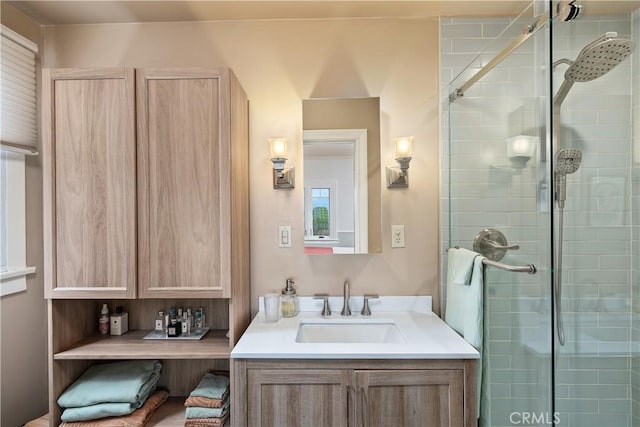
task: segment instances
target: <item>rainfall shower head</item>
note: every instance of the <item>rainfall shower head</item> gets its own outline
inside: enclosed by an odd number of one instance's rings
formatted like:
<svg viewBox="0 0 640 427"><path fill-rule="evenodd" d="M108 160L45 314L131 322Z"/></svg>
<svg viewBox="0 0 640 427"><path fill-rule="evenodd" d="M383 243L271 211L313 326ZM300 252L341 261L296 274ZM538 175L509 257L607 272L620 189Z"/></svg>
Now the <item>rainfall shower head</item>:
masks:
<svg viewBox="0 0 640 427"><path fill-rule="evenodd" d="M554 67L559 64L568 64L569 68L565 71L564 80L562 84L554 97L553 103L558 112L560 106L563 102L572 86L576 82L588 82L604 75L628 57L632 52L635 46L635 42L617 37L619 35L615 32L607 32L601 37L584 47L574 62L564 58L557 61L553 64Z"/></svg>
<svg viewBox="0 0 640 427"><path fill-rule="evenodd" d="M577 149L560 149L556 154L555 158L554 169L555 173L561 175L573 174L579 169L581 162L582 156L582 152Z"/></svg>
<svg viewBox="0 0 640 427"><path fill-rule="evenodd" d="M575 60L566 71L564 76L566 80L581 82L587 82L600 77L608 72L628 57L632 52L635 46L635 42L617 37L619 35L615 32L608 32L583 48Z"/></svg>

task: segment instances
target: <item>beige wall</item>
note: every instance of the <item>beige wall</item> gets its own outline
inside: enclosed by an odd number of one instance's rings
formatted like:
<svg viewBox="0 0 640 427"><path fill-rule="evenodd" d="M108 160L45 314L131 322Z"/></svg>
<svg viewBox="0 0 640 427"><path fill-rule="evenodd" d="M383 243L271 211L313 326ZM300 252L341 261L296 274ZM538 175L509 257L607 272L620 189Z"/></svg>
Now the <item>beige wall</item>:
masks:
<svg viewBox="0 0 640 427"><path fill-rule="evenodd" d="M18 426L47 412L47 326L46 307L43 291L42 193L42 171L40 157L27 157L26 168L26 188L27 264L37 266L36 274L27 276L27 291L0 298L0 426ZM1 2L1 22L6 26L35 42L43 48L41 27L5 2Z"/></svg>
<svg viewBox="0 0 640 427"><path fill-rule="evenodd" d="M227 66L233 69L250 98L250 143L252 306L256 311L258 295L282 289L286 277L294 277L299 295L310 295L317 292L341 293L344 278L351 279L354 296L369 292L401 295L430 294L438 296L438 19L338 19L334 20L293 20L89 25L46 27L46 67L100 67L119 66L150 67ZM380 97L381 115L381 167L394 164L391 140L394 136L415 135L414 158L411 163L409 189L392 191L382 187L382 254L350 256L307 256L303 254L303 194L299 175L297 187L291 191L272 189L267 137L286 136L290 142L290 164L302 168L302 99L328 97L368 97ZM390 224L405 224L407 248L392 250L390 246ZM294 245L286 249L277 249L277 225L292 225Z"/></svg>

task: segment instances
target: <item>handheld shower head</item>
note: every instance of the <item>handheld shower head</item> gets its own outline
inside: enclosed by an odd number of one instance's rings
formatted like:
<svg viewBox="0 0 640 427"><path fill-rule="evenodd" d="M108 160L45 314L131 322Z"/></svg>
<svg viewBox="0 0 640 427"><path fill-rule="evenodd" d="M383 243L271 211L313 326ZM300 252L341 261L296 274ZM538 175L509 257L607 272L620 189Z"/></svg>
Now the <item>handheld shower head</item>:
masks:
<svg viewBox="0 0 640 427"><path fill-rule="evenodd" d="M617 32L607 32L601 37L584 47L575 60L565 72L564 76L566 80L581 82L587 82L600 77L608 72L628 57L632 52L635 46L634 41L618 38Z"/></svg>
<svg viewBox="0 0 640 427"><path fill-rule="evenodd" d="M563 175L572 174L576 172L579 168L581 163L582 156L582 152L577 149L561 149L556 153L554 167L554 172L559 175Z"/></svg>
<svg viewBox="0 0 640 427"><path fill-rule="evenodd" d="M556 177L556 192L555 196L559 209L563 209L566 198L566 175L575 173L580 167L582 156L582 152L577 149L559 149L555 156L554 170Z"/></svg>

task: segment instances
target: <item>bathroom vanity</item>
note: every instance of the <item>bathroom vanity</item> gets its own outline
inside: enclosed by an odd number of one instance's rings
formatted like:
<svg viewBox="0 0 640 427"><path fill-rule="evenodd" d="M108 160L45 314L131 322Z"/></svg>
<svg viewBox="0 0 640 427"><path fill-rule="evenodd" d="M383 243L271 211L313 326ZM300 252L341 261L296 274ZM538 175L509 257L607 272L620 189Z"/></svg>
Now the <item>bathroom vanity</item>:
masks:
<svg viewBox="0 0 640 427"><path fill-rule="evenodd" d="M283 318L275 322L266 322L262 311L257 315L231 354L234 383L232 389L232 423L236 426L290 426L303 425L326 426L419 426L476 426L476 369L479 353L431 311L431 297L384 297L370 302L372 316L355 315L347 317L337 314L342 301L337 299L329 301L334 315L321 317L322 301L302 297L300 301L300 312L296 318ZM363 297L351 297L353 313L360 313Z"/></svg>

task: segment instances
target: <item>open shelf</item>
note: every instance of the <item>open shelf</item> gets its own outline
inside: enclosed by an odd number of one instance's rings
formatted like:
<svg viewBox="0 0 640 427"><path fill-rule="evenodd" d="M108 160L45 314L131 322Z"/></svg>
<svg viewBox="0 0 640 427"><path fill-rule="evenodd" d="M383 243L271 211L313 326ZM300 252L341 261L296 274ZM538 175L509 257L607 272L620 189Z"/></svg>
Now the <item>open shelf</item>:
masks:
<svg viewBox="0 0 640 427"><path fill-rule="evenodd" d="M184 405L185 397L173 397L175 398L170 398L164 403L154 412L145 425L147 427L183 427L185 422L185 407ZM26 424L26 427L49 427L49 415L47 414Z"/></svg>
<svg viewBox="0 0 640 427"><path fill-rule="evenodd" d="M145 425L148 427L183 427L185 422L185 407L184 405L185 397L174 397L169 399L156 410Z"/></svg>
<svg viewBox="0 0 640 427"><path fill-rule="evenodd" d="M202 340L143 340L144 336L150 332L149 330L134 330L120 336L97 335L81 341L67 350L54 354L54 359L58 360L141 359L225 359L229 358L230 352L229 340L226 336L227 330L211 330Z"/></svg>

